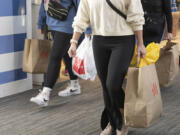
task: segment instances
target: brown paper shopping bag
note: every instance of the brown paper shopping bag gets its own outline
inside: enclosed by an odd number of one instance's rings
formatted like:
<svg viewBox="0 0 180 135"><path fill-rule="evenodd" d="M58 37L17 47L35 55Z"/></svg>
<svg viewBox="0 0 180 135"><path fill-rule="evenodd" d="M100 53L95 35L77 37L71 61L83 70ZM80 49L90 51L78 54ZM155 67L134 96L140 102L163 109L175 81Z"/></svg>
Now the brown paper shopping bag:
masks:
<svg viewBox="0 0 180 135"><path fill-rule="evenodd" d="M157 72L160 85L165 86L169 86L176 76L178 74L179 70L179 54L178 45L177 43L169 42L168 41L167 45L162 48L161 49L160 57L156 64L156 68Z"/></svg>
<svg viewBox="0 0 180 135"><path fill-rule="evenodd" d="M48 61L50 53L51 47L51 41L47 40L31 39L26 39L25 42L23 58L23 70L24 72L33 73L46 73L48 65Z"/></svg>
<svg viewBox="0 0 180 135"><path fill-rule="evenodd" d="M125 93L125 103L124 110L125 124L128 126L138 128L143 128L147 127L154 121L158 119L159 119L162 114L162 102L159 84L157 76L156 69L154 64L140 68L134 68L136 67L129 68L128 72L127 83Z"/></svg>

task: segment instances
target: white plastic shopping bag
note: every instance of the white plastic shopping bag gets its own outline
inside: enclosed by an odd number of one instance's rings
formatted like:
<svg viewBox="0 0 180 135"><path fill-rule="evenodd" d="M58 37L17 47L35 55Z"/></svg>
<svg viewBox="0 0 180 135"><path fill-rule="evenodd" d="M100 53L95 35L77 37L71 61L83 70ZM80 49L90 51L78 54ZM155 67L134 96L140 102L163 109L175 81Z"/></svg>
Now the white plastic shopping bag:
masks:
<svg viewBox="0 0 180 135"><path fill-rule="evenodd" d="M75 58L73 58L73 64L72 62L73 68L74 75L75 74L79 77L85 80L89 80L87 79L93 80L95 79L97 72L96 70L94 58L92 46L92 40L89 40L91 39L86 37L82 42L78 48L76 54Z"/></svg>

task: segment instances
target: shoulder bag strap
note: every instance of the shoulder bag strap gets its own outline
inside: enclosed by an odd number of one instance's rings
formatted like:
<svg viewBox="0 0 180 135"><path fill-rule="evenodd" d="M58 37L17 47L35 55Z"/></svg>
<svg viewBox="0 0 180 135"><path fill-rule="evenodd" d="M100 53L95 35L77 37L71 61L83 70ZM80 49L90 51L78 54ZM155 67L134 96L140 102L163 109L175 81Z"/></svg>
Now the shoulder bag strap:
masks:
<svg viewBox="0 0 180 135"><path fill-rule="evenodd" d="M106 0L106 1L111 8L118 14L124 18L126 21L127 17L127 16L114 6L110 0Z"/></svg>

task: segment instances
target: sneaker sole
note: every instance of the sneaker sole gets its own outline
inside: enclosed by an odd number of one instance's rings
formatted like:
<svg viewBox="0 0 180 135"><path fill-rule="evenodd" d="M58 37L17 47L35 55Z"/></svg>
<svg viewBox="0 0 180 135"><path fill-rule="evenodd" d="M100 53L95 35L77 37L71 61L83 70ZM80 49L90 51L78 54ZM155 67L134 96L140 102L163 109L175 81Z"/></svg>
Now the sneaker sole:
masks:
<svg viewBox="0 0 180 135"><path fill-rule="evenodd" d="M72 93L69 95L62 95L58 93L58 96L63 97L67 97L71 96L80 95L81 93L82 92L78 92L76 93Z"/></svg>
<svg viewBox="0 0 180 135"><path fill-rule="evenodd" d="M35 104L40 106L41 107L47 107L48 105L49 104L45 102L43 103L40 101L36 99L32 99L31 97L30 102L35 103Z"/></svg>

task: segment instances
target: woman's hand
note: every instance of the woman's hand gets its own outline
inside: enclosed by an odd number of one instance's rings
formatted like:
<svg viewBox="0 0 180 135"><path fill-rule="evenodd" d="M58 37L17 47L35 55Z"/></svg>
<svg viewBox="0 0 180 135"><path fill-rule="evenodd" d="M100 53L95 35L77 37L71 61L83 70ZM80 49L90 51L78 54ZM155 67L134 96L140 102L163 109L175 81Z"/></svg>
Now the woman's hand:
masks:
<svg viewBox="0 0 180 135"><path fill-rule="evenodd" d="M91 37L91 34L85 34L86 37L89 38Z"/></svg>
<svg viewBox="0 0 180 135"><path fill-rule="evenodd" d="M170 42L171 41L173 37L172 34L173 33L169 33L167 34L167 38Z"/></svg>
<svg viewBox="0 0 180 135"><path fill-rule="evenodd" d="M77 44L75 43L71 43L71 45L68 51L69 56L71 57L75 57L76 55Z"/></svg>
<svg viewBox="0 0 180 135"><path fill-rule="evenodd" d="M146 49L144 45L145 44L139 44L137 48L137 57L142 58L144 58L146 54Z"/></svg>
<svg viewBox="0 0 180 135"><path fill-rule="evenodd" d="M140 58L144 58L146 54L146 49L143 42L143 31L141 30L137 30L139 31L135 31L135 35L136 35L138 43L137 50L137 57Z"/></svg>
<svg viewBox="0 0 180 135"><path fill-rule="evenodd" d="M75 57L76 56L76 52L78 41L81 35L81 33L79 32L74 32L73 36L70 42L71 44L70 49L69 47L68 53L70 57Z"/></svg>

